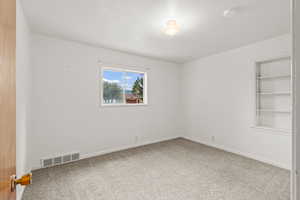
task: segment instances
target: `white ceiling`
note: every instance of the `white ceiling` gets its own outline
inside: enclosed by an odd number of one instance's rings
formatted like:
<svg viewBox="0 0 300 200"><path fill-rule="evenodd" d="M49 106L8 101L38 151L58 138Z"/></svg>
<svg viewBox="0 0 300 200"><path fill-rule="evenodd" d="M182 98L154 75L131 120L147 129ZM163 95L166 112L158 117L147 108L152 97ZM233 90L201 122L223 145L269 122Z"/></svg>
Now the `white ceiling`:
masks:
<svg viewBox="0 0 300 200"><path fill-rule="evenodd" d="M33 31L59 37L132 53L171 61L180 63L215 53L234 48L289 32L289 0L22 0L26 16ZM181 27L181 31L173 37L165 35L161 31L165 22L171 18L177 20ZM231 18L223 18L223 11L232 7L237 7L237 13Z"/></svg>

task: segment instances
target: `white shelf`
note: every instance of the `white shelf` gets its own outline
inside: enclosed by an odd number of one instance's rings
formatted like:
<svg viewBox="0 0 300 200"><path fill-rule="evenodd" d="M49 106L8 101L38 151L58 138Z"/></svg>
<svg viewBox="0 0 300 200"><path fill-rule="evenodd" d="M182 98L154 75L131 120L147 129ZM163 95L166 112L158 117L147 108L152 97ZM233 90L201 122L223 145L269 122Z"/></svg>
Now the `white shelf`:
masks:
<svg viewBox="0 0 300 200"><path fill-rule="evenodd" d="M291 70L290 57L282 57L260 62L256 62L255 78L256 90L256 106L255 110L256 114L256 121L255 123L258 128L275 131L282 132L289 132L291 125L291 115L292 111L291 107L291 99L292 93L290 89L291 87L291 76L290 72Z"/></svg>
<svg viewBox="0 0 300 200"><path fill-rule="evenodd" d="M291 111L289 110L280 110L266 109L257 109L258 112L262 112L277 113L291 113Z"/></svg>
<svg viewBox="0 0 300 200"><path fill-rule="evenodd" d="M291 75L279 75L275 76L259 76L256 78L262 80L271 79L280 79L291 78Z"/></svg>
<svg viewBox="0 0 300 200"><path fill-rule="evenodd" d="M291 92L259 92L256 94L261 95L291 95Z"/></svg>
<svg viewBox="0 0 300 200"><path fill-rule="evenodd" d="M250 128L260 129L274 131L278 132L291 133L291 130L287 129L278 128L265 126L259 125L257 126L253 126Z"/></svg>

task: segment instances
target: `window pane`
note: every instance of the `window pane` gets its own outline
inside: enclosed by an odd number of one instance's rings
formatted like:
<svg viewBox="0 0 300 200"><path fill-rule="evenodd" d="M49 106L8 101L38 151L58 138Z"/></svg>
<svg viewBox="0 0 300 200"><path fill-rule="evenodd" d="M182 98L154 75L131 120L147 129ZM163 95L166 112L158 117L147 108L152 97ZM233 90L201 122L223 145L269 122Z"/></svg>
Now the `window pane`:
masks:
<svg viewBox="0 0 300 200"><path fill-rule="evenodd" d="M126 73L117 71L109 70L104 70L103 73L103 103L106 104L124 104L124 78L125 74Z"/></svg>
<svg viewBox="0 0 300 200"><path fill-rule="evenodd" d="M126 103L129 104L135 104L144 103L144 75L143 73L127 72L126 73L125 79L126 81L125 93Z"/></svg>

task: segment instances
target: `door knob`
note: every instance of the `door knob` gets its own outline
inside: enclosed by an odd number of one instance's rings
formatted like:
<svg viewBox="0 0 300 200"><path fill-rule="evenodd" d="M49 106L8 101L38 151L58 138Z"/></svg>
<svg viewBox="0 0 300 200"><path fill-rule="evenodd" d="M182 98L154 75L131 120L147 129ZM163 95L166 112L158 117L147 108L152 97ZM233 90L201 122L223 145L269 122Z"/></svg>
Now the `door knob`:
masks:
<svg viewBox="0 0 300 200"><path fill-rule="evenodd" d="M32 173L28 173L28 174L23 175L21 178L17 179L16 175L12 175L11 178L11 190L13 193L16 189L16 186L19 185L24 185L22 186L28 185L32 183Z"/></svg>

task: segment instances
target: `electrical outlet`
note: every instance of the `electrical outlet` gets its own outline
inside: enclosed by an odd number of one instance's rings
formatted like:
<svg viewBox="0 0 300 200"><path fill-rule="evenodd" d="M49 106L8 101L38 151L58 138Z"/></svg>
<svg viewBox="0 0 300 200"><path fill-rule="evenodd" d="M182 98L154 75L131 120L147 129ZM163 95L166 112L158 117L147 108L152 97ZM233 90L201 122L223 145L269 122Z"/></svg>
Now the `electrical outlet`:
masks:
<svg viewBox="0 0 300 200"><path fill-rule="evenodd" d="M211 139L212 142L216 141L215 140L215 136L212 136Z"/></svg>
<svg viewBox="0 0 300 200"><path fill-rule="evenodd" d="M138 136L135 136L135 142L134 140L135 144L138 143Z"/></svg>

